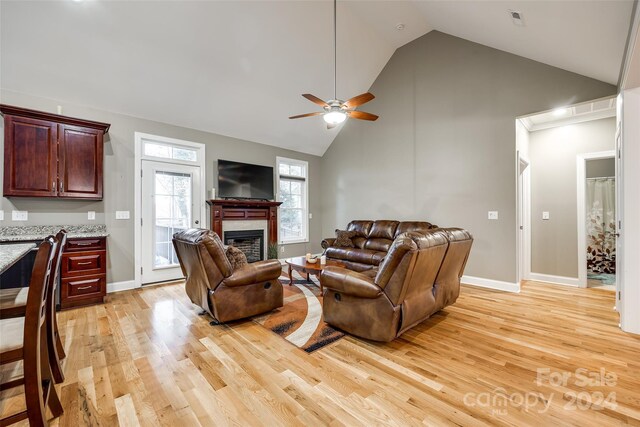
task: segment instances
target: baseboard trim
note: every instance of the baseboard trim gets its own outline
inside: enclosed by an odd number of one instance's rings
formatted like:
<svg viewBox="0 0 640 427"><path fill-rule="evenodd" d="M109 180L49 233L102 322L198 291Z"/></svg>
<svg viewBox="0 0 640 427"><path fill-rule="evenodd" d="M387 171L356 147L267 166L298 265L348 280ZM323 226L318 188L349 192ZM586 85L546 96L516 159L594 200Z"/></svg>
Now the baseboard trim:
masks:
<svg viewBox="0 0 640 427"><path fill-rule="evenodd" d="M107 286L107 293L110 293L124 291L134 289L136 288L135 281L133 280L127 280L129 281L124 281L108 283Z"/></svg>
<svg viewBox="0 0 640 427"><path fill-rule="evenodd" d="M578 278L551 275L536 273L530 273L528 279L529 280L538 281L569 286L574 287L579 287L580 285Z"/></svg>
<svg viewBox="0 0 640 427"><path fill-rule="evenodd" d="M520 284L496 280L464 275L461 279L461 283L467 285L498 290L509 292L518 293L520 292Z"/></svg>

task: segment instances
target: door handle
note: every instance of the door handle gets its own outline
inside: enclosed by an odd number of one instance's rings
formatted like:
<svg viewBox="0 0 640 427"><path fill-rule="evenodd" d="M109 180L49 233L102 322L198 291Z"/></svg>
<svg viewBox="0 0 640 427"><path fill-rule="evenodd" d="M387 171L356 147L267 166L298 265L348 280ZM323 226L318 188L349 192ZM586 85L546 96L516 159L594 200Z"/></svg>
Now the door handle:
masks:
<svg viewBox="0 0 640 427"><path fill-rule="evenodd" d="M198 225L199 224L199 220L195 220L195 224Z"/></svg>

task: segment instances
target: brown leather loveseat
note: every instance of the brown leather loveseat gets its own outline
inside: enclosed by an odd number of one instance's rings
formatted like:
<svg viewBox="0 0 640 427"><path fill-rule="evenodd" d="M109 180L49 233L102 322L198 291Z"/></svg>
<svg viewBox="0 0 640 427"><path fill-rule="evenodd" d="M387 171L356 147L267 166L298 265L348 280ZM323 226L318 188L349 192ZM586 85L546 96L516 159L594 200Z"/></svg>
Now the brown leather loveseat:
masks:
<svg viewBox="0 0 640 427"><path fill-rule="evenodd" d="M409 221L403 222L388 220L356 220L349 223L346 230L355 232L356 236L351 239L355 248L334 247L335 238L326 238L320 244L325 250L326 258L338 260L351 270L360 271L368 270L378 266L386 255L393 242L400 234L413 231L423 233L438 227L428 222Z"/></svg>
<svg viewBox="0 0 640 427"><path fill-rule="evenodd" d="M473 239L467 231L455 228L430 230L424 232L403 232L395 238L387 255L374 276L371 272L357 272L345 268L329 266L322 271L320 279L324 288L323 309L324 321L354 335L377 341L391 341L413 326L423 321L442 308L455 302L459 294L461 277L468 258Z"/></svg>
<svg viewBox="0 0 640 427"><path fill-rule="evenodd" d="M211 230L201 229L189 229L174 234L173 242L183 273L186 278L185 290L193 303L200 306L215 319L213 323L222 323L261 314L283 306L283 288L278 278L281 274L281 263L277 260L260 261L246 265L234 272L226 256L224 247L218 235Z"/></svg>

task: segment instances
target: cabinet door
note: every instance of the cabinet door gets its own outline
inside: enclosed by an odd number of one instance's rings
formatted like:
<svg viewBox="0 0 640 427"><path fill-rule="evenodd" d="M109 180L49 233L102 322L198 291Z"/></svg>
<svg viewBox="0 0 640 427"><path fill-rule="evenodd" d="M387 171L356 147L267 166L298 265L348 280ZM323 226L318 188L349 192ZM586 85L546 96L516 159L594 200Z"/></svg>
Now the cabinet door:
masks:
<svg viewBox="0 0 640 427"><path fill-rule="evenodd" d="M103 132L93 129L67 125L59 125L59 196L68 198L85 199L102 199L103 193Z"/></svg>
<svg viewBox="0 0 640 427"><path fill-rule="evenodd" d="M5 115L4 165L4 177L3 188L4 196L51 197L56 197L57 163L57 137L58 123L16 116Z"/></svg>

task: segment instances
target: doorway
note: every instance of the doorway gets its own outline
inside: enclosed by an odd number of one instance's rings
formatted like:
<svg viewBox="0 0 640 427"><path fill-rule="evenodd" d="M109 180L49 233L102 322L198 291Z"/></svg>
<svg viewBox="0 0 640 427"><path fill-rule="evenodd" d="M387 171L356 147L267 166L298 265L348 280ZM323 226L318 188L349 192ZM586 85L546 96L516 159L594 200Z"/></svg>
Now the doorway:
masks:
<svg viewBox="0 0 640 427"><path fill-rule="evenodd" d="M136 174L135 221L135 279L137 287L145 285L182 279L183 275L172 242L172 234L188 228L205 228L205 203L204 170L205 148L203 144L151 135L136 133L136 165L139 170Z"/></svg>
<svg viewBox="0 0 640 427"><path fill-rule="evenodd" d="M616 242L616 172L615 151L590 153L579 156L577 162L578 208L579 227L578 231L580 272L579 273L580 285L584 287L596 287L612 290L616 289L616 257L617 253Z"/></svg>
<svg viewBox="0 0 640 427"><path fill-rule="evenodd" d="M616 254L615 239L618 209L606 209L606 243L593 241L587 252L587 169L589 165L593 197L607 189L607 198L614 207L616 203L615 190L616 186L615 145L616 119L615 98L610 97L527 116L516 119L516 134L517 250L517 272L519 280L532 280L578 287L587 287L587 259L592 267L592 274L604 272L610 275ZM593 219L598 227L588 229L594 237L602 237L602 212L597 211ZM596 162L592 165L585 162L593 160L606 160L606 167L614 167L606 172L598 172ZM601 277L603 281L615 283L615 275ZM598 195L598 205L605 203ZM597 178L603 178L602 183L596 184ZM600 285L608 288L608 283Z"/></svg>

